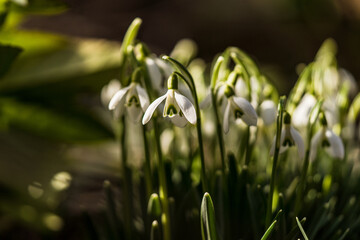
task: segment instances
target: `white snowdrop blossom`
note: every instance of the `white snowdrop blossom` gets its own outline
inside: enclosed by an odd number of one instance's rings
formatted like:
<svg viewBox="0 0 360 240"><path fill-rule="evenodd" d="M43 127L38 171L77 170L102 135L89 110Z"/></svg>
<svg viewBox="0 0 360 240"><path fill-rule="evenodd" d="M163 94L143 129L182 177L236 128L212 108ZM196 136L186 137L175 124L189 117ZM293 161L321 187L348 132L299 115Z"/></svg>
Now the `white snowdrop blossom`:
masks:
<svg viewBox="0 0 360 240"><path fill-rule="evenodd" d="M114 110L115 117L120 117L124 113L126 108L127 113L132 121L135 123L139 122L143 113L149 105L149 98L147 93L145 89L141 87L139 83L133 82L130 85L116 92L112 98L108 106L109 110Z"/></svg>
<svg viewBox="0 0 360 240"><path fill-rule="evenodd" d="M290 115L286 114L284 118L284 127L281 132L280 143L280 148L279 153L282 153L286 151L289 147L296 146L300 159L303 159L305 155L305 146L302 138L300 134L296 129L292 127L290 123L291 119ZM276 139L276 137L274 137L273 143L270 149L270 155L273 156L275 151Z"/></svg>
<svg viewBox="0 0 360 240"><path fill-rule="evenodd" d="M311 141L310 159L311 161L315 160L319 146L323 147L329 155L335 158L343 159L344 157L344 146L342 141L340 137L336 135L333 131L328 128L324 126L314 135Z"/></svg>
<svg viewBox="0 0 360 240"><path fill-rule="evenodd" d="M235 96L233 91L232 88L228 87L225 90L225 95L227 98L227 102L225 107L223 124L223 128L225 133L228 133L229 129L229 124L230 120L235 120L240 119L248 125L251 126L256 126L257 124L257 115L255 110L249 102L244 98Z"/></svg>
<svg viewBox="0 0 360 240"><path fill-rule="evenodd" d="M146 57L145 62L147 68L149 73L150 78L152 85L153 88L160 92L164 92L164 81L170 76L173 71L173 68L167 63L156 57Z"/></svg>
<svg viewBox="0 0 360 240"><path fill-rule="evenodd" d="M265 100L260 104L259 109L260 113L260 117L263 121L265 125L270 125L276 121L277 112L277 108L275 103L271 100Z"/></svg>
<svg viewBox="0 0 360 240"><path fill-rule="evenodd" d="M195 108L189 99L183 95L178 91L177 77L174 74L169 77L168 84L168 91L162 96L153 101L147 109L143 117L142 122L144 125L149 122L152 116L159 105L165 100L165 103L163 111L163 117L168 117L172 123L179 127L184 127L189 122L194 125L197 120L196 112Z"/></svg>
<svg viewBox="0 0 360 240"><path fill-rule="evenodd" d="M293 114L292 118L293 120L292 121L294 125L295 126L301 128L299 127L304 127L308 124L310 113L312 109L316 104L317 103L317 99L313 95L309 94L305 94L299 104L296 108Z"/></svg>

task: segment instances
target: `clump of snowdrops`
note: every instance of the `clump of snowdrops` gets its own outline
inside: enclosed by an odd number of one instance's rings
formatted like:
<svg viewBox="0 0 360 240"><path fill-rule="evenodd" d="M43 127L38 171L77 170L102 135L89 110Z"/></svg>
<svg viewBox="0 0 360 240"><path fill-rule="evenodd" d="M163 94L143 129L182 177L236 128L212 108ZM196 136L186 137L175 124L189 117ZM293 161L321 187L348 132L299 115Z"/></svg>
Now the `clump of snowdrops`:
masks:
<svg viewBox="0 0 360 240"><path fill-rule="evenodd" d="M336 45L332 39L325 40L312 63L303 66L298 79L288 96L279 97L276 89L249 55L236 47L230 47L215 57L213 63L206 65L202 59L195 59L196 47L190 40L184 40L177 44L171 54L160 57L153 54L145 44L136 38L142 21L137 17L130 26L122 42L119 77L104 87L101 96L104 104L113 114L114 127L121 149L122 181L120 199L114 197L114 188L108 180L104 184L108 209L108 222L92 233L100 235L105 232L113 239L229 239L357 239L360 233L359 182L359 126L360 98L353 75L336 65ZM141 162L140 167L133 167L132 161ZM133 147L134 140L139 147Z"/></svg>

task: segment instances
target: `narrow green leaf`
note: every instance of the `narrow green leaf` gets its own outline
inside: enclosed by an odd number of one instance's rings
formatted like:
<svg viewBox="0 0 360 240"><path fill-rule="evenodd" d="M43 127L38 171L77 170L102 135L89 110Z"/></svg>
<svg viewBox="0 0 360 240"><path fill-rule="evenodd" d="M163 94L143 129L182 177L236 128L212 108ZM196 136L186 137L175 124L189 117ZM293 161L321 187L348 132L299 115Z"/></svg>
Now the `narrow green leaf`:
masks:
<svg viewBox="0 0 360 240"><path fill-rule="evenodd" d="M261 240L265 240L268 239L268 238L272 232L277 221L276 219L274 222L273 220L273 222L266 231L262 237Z"/></svg>
<svg viewBox="0 0 360 240"><path fill-rule="evenodd" d="M303 236L305 240L309 240L300 222L298 218L299 217L296 217L296 221Z"/></svg>
<svg viewBox="0 0 360 240"><path fill-rule="evenodd" d="M150 240L159 240L161 239L161 235L158 221L154 220L152 223L151 229L151 233Z"/></svg>
<svg viewBox="0 0 360 240"><path fill-rule="evenodd" d="M12 64L18 56L22 51L22 49L18 47L8 45L4 45L0 44L0 78L7 73L7 72L10 68Z"/></svg>
<svg viewBox="0 0 360 240"><path fill-rule="evenodd" d="M162 212L161 206L160 199L158 195L159 194L154 193L152 194L151 195L148 204L147 212L150 216L155 217L160 217L160 216Z"/></svg>
<svg viewBox="0 0 360 240"><path fill-rule="evenodd" d="M219 56L218 59L217 59L212 72L211 79L211 87L212 91L214 91L216 84L217 79L218 81L218 77L220 69L220 68L224 60L224 57L223 56Z"/></svg>
<svg viewBox="0 0 360 240"><path fill-rule="evenodd" d="M218 238L216 229L215 214L213 203L209 193L206 192L203 197L202 203L201 206L201 221L202 239L205 240L217 240Z"/></svg>

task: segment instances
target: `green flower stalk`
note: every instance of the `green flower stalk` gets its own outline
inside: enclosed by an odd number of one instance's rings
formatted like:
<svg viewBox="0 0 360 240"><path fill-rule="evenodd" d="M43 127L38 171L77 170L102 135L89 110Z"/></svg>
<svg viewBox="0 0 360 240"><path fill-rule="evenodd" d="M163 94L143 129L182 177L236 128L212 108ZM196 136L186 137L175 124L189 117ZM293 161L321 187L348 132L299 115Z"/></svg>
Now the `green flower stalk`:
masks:
<svg viewBox="0 0 360 240"><path fill-rule="evenodd" d="M225 163L225 150L224 141L222 133L222 128L221 124L218 110L216 102L216 91L215 89L217 80L219 75L219 71L222 63L223 63L224 59L221 55L217 60L214 66L211 79L211 84L210 88L211 92L211 98L215 117L216 123L216 129L218 140L219 145L221 162L222 166L222 172L224 177L225 175L226 166Z"/></svg>
<svg viewBox="0 0 360 240"><path fill-rule="evenodd" d="M266 212L265 227L267 228L270 226L272 214L272 209L273 197L275 185L275 180L277 163L279 156L281 144L281 137L283 116L285 109L285 101L286 99L284 95L280 100L278 107L277 123L277 127L275 141L275 145L273 161L271 176L270 188L267 205Z"/></svg>
<svg viewBox="0 0 360 240"><path fill-rule="evenodd" d="M198 139L201 164L201 177L202 187L203 192L206 192L208 188L207 183L206 171L205 166L205 160L203 144L202 136L201 119L200 108L199 104L196 90L195 83L191 75L187 69L180 63L174 59L170 57L166 56L163 56L163 59L171 63L179 72L175 72L175 74L179 76L186 84L189 88L193 96L195 103L196 124L197 130Z"/></svg>

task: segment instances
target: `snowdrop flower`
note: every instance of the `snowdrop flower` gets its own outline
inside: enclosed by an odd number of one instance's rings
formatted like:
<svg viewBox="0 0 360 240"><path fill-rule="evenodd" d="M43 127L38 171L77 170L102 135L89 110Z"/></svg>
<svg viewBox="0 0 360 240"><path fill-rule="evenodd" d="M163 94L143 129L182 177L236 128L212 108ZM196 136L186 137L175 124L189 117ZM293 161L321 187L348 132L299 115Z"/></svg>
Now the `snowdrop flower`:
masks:
<svg viewBox="0 0 360 240"><path fill-rule="evenodd" d="M302 158L303 160L305 153L305 146L302 138L299 132L291 126L291 118L290 114L286 113L284 117L284 127L281 132L280 145L280 149L279 153L282 153L288 149L288 147L291 147L295 145L297 146L298 154L301 160ZM272 145L270 151L270 155L273 156L275 151L275 147L276 143L275 144L276 137L275 137Z"/></svg>
<svg viewBox="0 0 360 240"><path fill-rule="evenodd" d="M330 155L335 158L338 158L343 159L344 157L344 146L340 137L335 134L332 130L327 127L327 122L324 114L322 114L320 118L322 126L322 127L313 137L311 141L310 159L311 161L315 160L317 153L318 147L321 145L328 153Z"/></svg>
<svg viewBox="0 0 360 240"><path fill-rule="evenodd" d="M260 106L259 105L260 116L263 121L265 125L270 125L276 121L277 112L277 108L275 103L271 100L266 100L262 102Z"/></svg>
<svg viewBox="0 0 360 240"><path fill-rule="evenodd" d="M100 98L101 96L101 101L103 105L107 107L111 99L114 95L115 93L121 89L121 85L119 80L117 79L113 79L106 85L102 88Z"/></svg>
<svg viewBox="0 0 360 240"><path fill-rule="evenodd" d="M298 127L304 127L308 124L310 113L314 106L316 105L317 101L317 100L314 95L306 93L303 97L299 104L296 108L293 114L293 124Z"/></svg>
<svg viewBox="0 0 360 240"><path fill-rule="evenodd" d="M167 63L156 57L152 56L153 57L146 57L145 59L145 63L149 73L150 78L152 85L153 88L160 92L162 92L164 88L164 79L166 79L170 76L173 71L173 68Z"/></svg>
<svg viewBox="0 0 360 240"><path fill-rule="evenodd" d="M178 91L178 82L177 75L173 74L168 78L168 91L162 96L158 98L153 102L150 105L147 109L143 117L142 122L144 125L149 122L154 112L159 105L165 100L165 105L163 111L163 117L168 117L176 126L181 127L185 127L188 121L192 124L196 124L197 117L196 115L196 111L193 105L190 100L183 95Z"/></svg>
<svg viewBox="0 0 360 240"><path fill-rule="evenodd" d="M230 119L234 119L235 120L240 119L250 126L256 126L257 124L257 115L255 110L249 102L244 98L235 96L234 90L228 85L227 85L224 91L224 93L227 99L227 101L224 113L223 128L225 133L228 133L229 129L229 123Z"/></svg>
<svg viewBox="0 0 360 240"><path fill-rule="evenodd" d="M115 116L118 117L122 116L126 110L131 120L135 123L139 122L143 113L149 105L149 98L147 93L145 89L140 86L140 70L135 70L132 76L132 81L130 85L116 92L112 98L108 106L109 110L115 110Z"/></svg>

